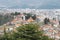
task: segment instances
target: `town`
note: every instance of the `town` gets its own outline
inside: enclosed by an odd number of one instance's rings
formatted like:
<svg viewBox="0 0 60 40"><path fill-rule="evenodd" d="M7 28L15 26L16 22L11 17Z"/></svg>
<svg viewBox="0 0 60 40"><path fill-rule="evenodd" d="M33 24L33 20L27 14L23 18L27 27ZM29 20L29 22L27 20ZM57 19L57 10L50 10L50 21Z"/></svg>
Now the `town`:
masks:
<svg viewBox="0 0 60 40"><path fill-rule="evenodd" d="M56 38L54 39L59 40L60 38L60 9L40 9L42 10L36 9L32 9L26 8L28 9L1 9L0 12L0 16L1 18L0 19L2 18L5 18L6 21L4 21L2 22L3 19L1 20L0 21L0 34L2 35L4 31L4 29L5 27L7 32L15 31L17 27L21 26L25 24L34 23L39 23L39 24L41 28L44 32L45 34L43 35L46 35L50 37L51 38Z"/></svg>

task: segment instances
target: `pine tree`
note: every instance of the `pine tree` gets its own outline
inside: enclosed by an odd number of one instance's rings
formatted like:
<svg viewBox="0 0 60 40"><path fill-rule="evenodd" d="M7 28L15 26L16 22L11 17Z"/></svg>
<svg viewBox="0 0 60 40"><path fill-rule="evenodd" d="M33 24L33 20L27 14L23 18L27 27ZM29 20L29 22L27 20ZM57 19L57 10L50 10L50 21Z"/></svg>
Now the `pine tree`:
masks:
<svg viewBox="0 0 60 40"><path fill-rule="evenodd" d="M45 40L43 39L48 40L53 40L47 36L42 35L44 34L43 30L40 29L39 25L35 24L27 24L22 26L21 26L17 28L17 32L13 33L15 34L14 38L15 36L16 40L20 40L18 39L25 40Z"/></svg>
<svg viewBox="0 0 60 40"><path fill-rule="evenodd" d="M4 27L4 34L0 39L1 40L54 40L52 39L47 36L45 36L43 30L41 30L38 24L25 24L27 25L23 25L17 28L16 31L13 31L12 34L6 32Z"/></svg>

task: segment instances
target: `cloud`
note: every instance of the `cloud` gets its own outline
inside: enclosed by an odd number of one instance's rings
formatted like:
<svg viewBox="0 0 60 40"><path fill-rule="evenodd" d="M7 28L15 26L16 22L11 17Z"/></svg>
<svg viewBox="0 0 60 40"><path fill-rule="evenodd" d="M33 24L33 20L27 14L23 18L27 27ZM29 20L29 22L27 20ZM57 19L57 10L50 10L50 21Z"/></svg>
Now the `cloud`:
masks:
<svg viewBox="0 0 60 40"><path fill-rule="evenodd" d="M4 7L13 8L40 8L45 9L56 8L60 8L60 0L0 0L0 7Z"/></svg>

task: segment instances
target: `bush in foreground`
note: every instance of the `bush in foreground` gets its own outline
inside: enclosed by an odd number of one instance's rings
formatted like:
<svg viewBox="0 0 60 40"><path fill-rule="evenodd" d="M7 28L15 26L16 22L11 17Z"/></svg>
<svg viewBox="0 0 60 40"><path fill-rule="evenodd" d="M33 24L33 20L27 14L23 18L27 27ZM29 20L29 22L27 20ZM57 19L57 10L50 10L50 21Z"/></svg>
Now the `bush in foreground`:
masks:
<svg viewBox="0 0 60 40"><path fill-rule="evenodd" d="M17 28L15 32L13 32L13 34L7 35L9 36L4 39L8 40L54 40L52 39L47 36L42 35L45 33L40 29L39 25L35 24L25 24L27 25L23 25ZM3 37L2 39L4 40ZM5 33L5 35L6 35L6 34Z"/></svg>

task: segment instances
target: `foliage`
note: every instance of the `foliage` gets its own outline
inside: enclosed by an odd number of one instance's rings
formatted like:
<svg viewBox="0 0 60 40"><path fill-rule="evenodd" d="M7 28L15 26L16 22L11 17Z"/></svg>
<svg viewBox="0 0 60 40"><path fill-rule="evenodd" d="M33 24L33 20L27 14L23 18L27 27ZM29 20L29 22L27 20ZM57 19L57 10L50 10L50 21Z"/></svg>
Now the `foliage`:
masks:
<svg viewBox="0 0 60 40"><path fill-rule="evenodd" d="M6 39L7 40L53 40L47 36L42 35L44 34L43 30L41 30L38 24L25 24L27 25L23 25L17 28L15 32L14 30L11 35L11 33L6 34L8 33L4 32L5 33L3 37L0 39L4 40Z"/></svg>
<svg viewBox="0 0 60 40"><path fill-rule="evenodd" d="M26 15L25 18L26 16L26 20L30 18L31 17L32 17L34 21L36 19L36 15L34 14L29 13L24 15Z"/></svg>
<svg viewBox="0 0 60 40"><path fill-rule="evenodd" d="M34 15L32 17L34 21L36 19L36 15Z"/></svg>
<svg viewBox="0 0 60 40"><path fill-rule="evenodd" d="M14 12L16 13L11 13L11 15L16 15L14 16L19 15L20 15L20 12Z"/></svg>
<svg viewBox="0 0 60 40"><path fill-rule="evenodd" d="M48 24L50 21L50 19L49 18L45 18L44 20L44 24Z"/></svg>
<svg viewBox="0 0 60 40"><path fill-rule="evenodd" d="M0 15L0 25L2 25L12 20L13 20L14 17L10 15L6 15L8 14L4 15Z"/></svg>

